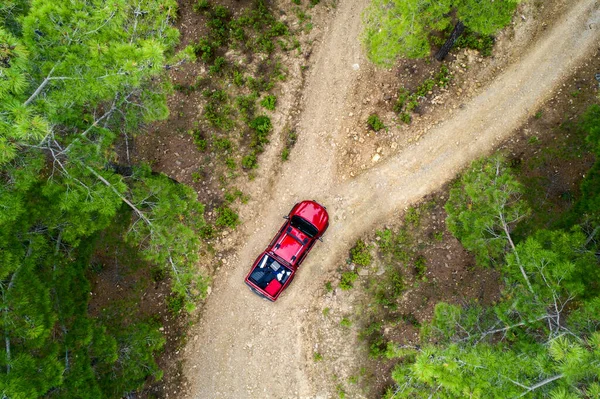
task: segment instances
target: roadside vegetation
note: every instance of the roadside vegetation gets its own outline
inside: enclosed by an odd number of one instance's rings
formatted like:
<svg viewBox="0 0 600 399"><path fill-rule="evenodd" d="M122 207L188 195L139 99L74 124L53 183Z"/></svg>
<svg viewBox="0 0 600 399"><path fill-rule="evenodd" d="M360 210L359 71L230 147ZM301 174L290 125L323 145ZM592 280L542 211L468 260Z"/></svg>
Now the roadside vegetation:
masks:
<svg viewBox="0 0 600 399"><path fill-rule="evenodd" d="M175 89L187 95L197 92L202 94L203 110L191 133L200 152L214 152L218 163L229 161L229 173L224 174L224 180L233 180L241 172L252 178L254 169L258 168L258 155L263 152L273 128L269 113L276 110L278 103L277 95L273 92L278 83L287 80L288 72L281 62L280 53L301 52L300 43L287 25L276 18L263 0L256 0L235 16L226 7L206 1L197 2L195 9L206 21L206 33L192 46L199 62L204 65L205 72L197 75L193 85L176 85Z"/></svg>
<svg viewBox="0 0 600 399"><path fill-rule="evenodd" d="M214 179L219 183L210 200L209 209L212 214L222 215L223 201L231 212L235 212L236 205L217 194L230 192L235 181L243 177L253 180L260 161L260 156L266 149L274 132L278 130L285 138L280 160L286 161L297 139L297 134L285 125L281 131L273 125L272 117L280 105L279 86L291 76L283 59L302 56L301 39L311 25L310 9L317 3L301 3L293 5L285 22L269 8L264 0L255 0L229 9L217 1L199 0L193 7L194 19L201 27L198 38L189 45L195 57L194 63L189 69L192 73L178 80L173 86L178 93L177 116L178 132L190 134L199 153L200 166L192 174L193 182L215 188ZM237 223L225 223L220 217L218 224L205 231L205 238L214 238L219 229L234 228ZM187 103L197 103L198 107L186 107ZM216 223L213 217L209 217L210 223Z"/></svg>
<svg viewBox="0 0 600 399"><path fill-rule="evenodd" d="M116 152L116 145L137 135L140 124L167 118L166 95L171 88L164 74L167 67L194 58L189 48L175 54L179 33L172 25L178 8L174 1L109 2L100 7L93 2L33 1L2 2L0 9L0 235L0 322L4 344L0 350L0 383L3 398L69 397L115 398L128 396L163 376L155 360L167 342L163 330L165 304L159 301L157 307L142 309L140 303L149 287L168 281L162 296L178 304L176 310L190 310L205 296L208 280L195 269L200 247L199 232L205 227L204 210L193 190L142 164L129 165L127 156Z"/></svg>
<svg viewBox="0 0 600 399"><path fill-rule="evenodd" d="M389 390L386 397L391 398L414 394L438 392L448 397L461 397L465 394L492 397L596 397L600 392L597 364L600 345L598 306L600 295L597 233L600 229L598 201L600 193L595 174L599 164L598 159L581 183L581 192L564 213L554 214L550 226L530 223L527 234L515 235L517 226L529 217L531 209L524 197L526 189L505 158L497 156L476 162L456 183L446 204L448 229L475 256L478 267L492 267L500 272L503 280L500 299L494 303L481 305L473 301L460 305L441 302L436 305L433 319L422 326L420 345L387 344L385 357L403 359L392 374L397 387ZM592 105L571 128L586 138L582 150L590 150L599 159L600 106Z"/></svg>
<svg viewBox="0 0 600 399"><path fill-rule="evenodd" d="M347 268L342 268L338 288L356 290L354 312L343 314L346 325L357 325L354 331L368 358L357 366L367 368L357 387L345 381L337 386L349 393L358 388L373 395L373 388L387 399L438 395L451 398L473 397L595 397L599 395L598 364L600 279L598 255L600 251L600 184L597 180L600 155L600 106L593 104L577 118L568 118L552 131L553 139L528 140L519 146L537 155L523 158L512 157L510 147L488 158L476 161L449 189L447 198L430 199L404 211L403 220L358 241L350 251ZM374 373L387 368L391 385L384 393ZM356 273L349 288L347 273ZM564 182L557 186L557 178L572 181L573 185Z"/></svg>

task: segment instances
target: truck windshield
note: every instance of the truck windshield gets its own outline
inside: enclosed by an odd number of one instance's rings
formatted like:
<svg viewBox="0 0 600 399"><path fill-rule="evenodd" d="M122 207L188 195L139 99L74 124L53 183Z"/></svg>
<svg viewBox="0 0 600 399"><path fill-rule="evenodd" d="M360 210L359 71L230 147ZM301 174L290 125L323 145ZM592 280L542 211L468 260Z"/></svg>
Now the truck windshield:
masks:
<svg viewBox="0 0 600 399"><path fill-rule="evenodd" d="M291 219L291 225L310 237L314 237L319 233L316 227L304 219L294 214Z"/></svg>

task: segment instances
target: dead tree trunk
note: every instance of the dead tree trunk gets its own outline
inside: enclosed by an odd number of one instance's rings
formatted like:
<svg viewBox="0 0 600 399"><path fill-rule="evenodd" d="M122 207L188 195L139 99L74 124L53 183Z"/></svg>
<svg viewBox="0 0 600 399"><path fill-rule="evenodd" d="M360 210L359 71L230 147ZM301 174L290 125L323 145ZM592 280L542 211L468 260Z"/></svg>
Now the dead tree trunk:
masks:
<svg viewBox="0 0 600 399"><path fill-rule="evenodd" d="M457 39L461 36L465 29L465 25L460 21L458 21L453 30L450 36L439 50L435 55L436 60L441 61L445 58L453 46Z"/></svg>

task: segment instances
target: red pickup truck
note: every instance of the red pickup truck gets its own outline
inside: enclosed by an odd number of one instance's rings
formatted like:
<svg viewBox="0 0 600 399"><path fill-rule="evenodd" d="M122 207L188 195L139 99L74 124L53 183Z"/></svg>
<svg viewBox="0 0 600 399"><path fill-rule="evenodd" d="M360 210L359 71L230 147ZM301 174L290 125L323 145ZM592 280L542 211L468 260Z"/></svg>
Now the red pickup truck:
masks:
<svg viewBox="0 0 600 399"><path fill-rule="evenodd" d="M284 217L286 221L266 249L257 258L245 279L246 284L258 295L274 302L292 281L298 268L317 240L321 238L328 226L329 217L326 208L314 201L302 201L294 206L288 216Z"/></svg>

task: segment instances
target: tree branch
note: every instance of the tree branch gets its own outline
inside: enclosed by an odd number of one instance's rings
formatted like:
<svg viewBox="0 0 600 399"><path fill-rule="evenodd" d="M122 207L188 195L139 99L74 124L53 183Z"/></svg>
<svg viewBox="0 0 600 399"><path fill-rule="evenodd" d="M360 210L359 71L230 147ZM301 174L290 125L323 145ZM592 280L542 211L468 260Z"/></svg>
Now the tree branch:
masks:
<svg viewBox="0 0 600 399"><path fill-rule="evenodd" d="M145 222L152 227L152 222L130 201L126 198L109 182L105 178L92 168L90 166L86 166L86 169L96 176L99 180L107 186L124 202Z"/></svg>
<svg viewBox="0 0 600 399"><path fill-rule="evenodd" d="M56 67L56 65L52 67L52 68L45 79L44 80L38 87L30 97L25 101L24 105L26 106L30 104L40 93L43 90L50 80L51 76L53 72Z"/></svg>
<svg viewBox="0 0 600 399"><path fill-rule="evenodd" d="M530 292L535 296L535 293L527 275L522 265L518 252L510 234L507 223L505 223L503 214L500 211L500 216L502 223L502 227L504 231L515 256L518 265L527 285Z"/></svg>
<svg viewBox="0 0 600 399"><path fill-rule="evenodd" d="M550 377L530 387L524 392L520 395L515 398L520 398L537 389L547 384L564 377L564 374L560 374L552 377Z"/></svg>

